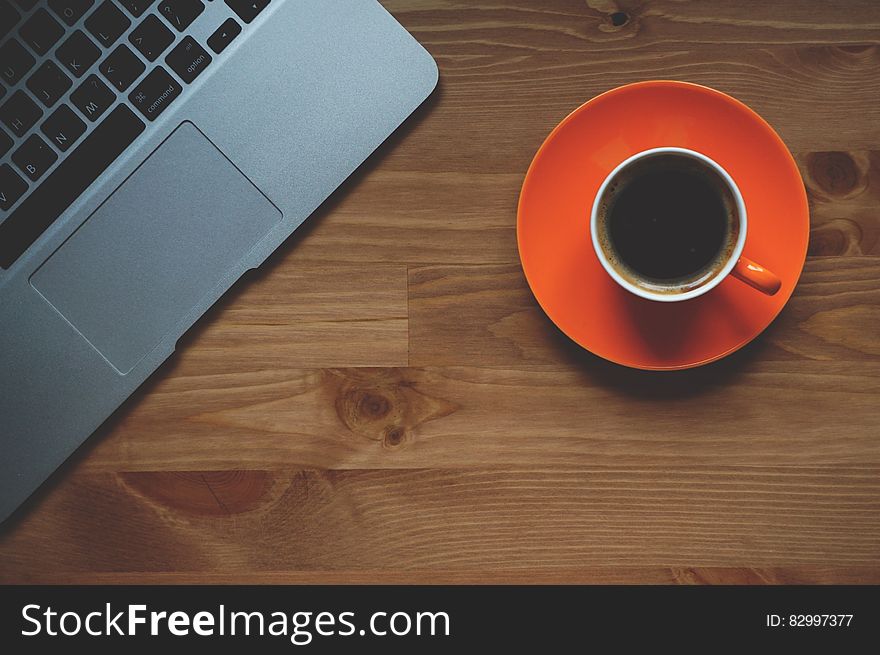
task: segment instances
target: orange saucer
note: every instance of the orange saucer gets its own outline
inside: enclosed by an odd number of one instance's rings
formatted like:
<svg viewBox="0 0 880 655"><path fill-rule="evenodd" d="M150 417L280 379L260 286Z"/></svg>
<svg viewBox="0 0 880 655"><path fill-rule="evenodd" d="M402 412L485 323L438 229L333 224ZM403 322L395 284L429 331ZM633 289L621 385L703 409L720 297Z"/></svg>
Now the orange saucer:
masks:
<svg viewBox="0 0 880 655"><path fill-rule="evenodd" d="M530 287L544 311L565 334L592 353L625 366L658 370L682 369L706 364L732 353L759 335L776 317L790 297L804 265L809 237L809 212L804 185L791 154L775 131L751 109L726 94L700 85L671 81L650 81L623 86L597 96L573 112L554 129L536 154L523 184L518 209L517 235L521 262ZM662 303L639 298L617 285L600 265L591 243L589 221L592 203L601 183L617 164L637 152L666 145L693 149L714 159L731 174L744 196L749 221L744 255L772 270L783 282L777 295L766 296L730 276L706 295L682 302Z"/></svg>

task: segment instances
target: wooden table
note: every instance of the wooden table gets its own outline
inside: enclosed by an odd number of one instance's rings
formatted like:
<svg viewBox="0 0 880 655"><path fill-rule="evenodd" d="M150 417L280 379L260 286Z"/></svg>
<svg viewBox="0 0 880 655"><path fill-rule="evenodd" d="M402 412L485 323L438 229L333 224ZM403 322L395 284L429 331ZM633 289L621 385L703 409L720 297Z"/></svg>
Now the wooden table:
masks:
<svg viewBox="0 0 880 655"><path fill-rule="evenodd" d="M443 76L437 93L264 268L244 279L188 336L172 359L0 533L0 580L7 582L880 582L880 6L874 1L779 1L387 0L386 5L437 57ZM688 372L655 375L618 368L572 346L541 313L523 280L515 242L515 209L522 178L536 149L553 126L581 102L616 85L649 78L672 78L707 84L739 97L767 118L795 152L809 192L812 214L811 252L799 288L781 317L751 346L719 364Z"/></svg>

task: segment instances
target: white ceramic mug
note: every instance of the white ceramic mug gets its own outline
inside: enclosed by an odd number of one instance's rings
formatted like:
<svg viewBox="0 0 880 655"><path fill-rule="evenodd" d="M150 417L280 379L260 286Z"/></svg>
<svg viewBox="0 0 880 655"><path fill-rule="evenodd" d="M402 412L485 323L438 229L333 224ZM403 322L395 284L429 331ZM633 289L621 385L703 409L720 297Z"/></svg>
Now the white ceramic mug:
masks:
<svg viewBox="0 0 880 655"><path fill-rule="evenodd" d="M743 256L747 233L748 221L744 198L734 180L722 166L707 156L693 150L676 147L662 147L642 151L619 163L605 179L600 187L593 204L590 219L591 236L595 252L602 266L615 282L628 291L645 299L666 302L685 301L702 295L717 287L729 274L767 295L774 295L782 285L778 277L762 266ZM737 230L736 240L724 259L705 274L704 278L696 279L692 287L672 291L660 290L646 279L640 279L636 276L624 277L611 262L609 258L607 239L600 239L599 228L600 213L609 187L626 171L637 162L661 155L677 155L695 160L716 173L726 186L735 206L731 217Z"/></svg>

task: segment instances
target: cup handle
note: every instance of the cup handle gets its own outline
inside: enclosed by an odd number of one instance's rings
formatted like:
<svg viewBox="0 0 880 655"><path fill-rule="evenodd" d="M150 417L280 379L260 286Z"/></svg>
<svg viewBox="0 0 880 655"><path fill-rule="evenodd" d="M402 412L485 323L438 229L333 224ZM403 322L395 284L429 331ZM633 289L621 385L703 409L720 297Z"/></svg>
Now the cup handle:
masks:
<svg viewBox="0 0 880 655"><path fill-rule="evenodd" d="M769 296L775 295L781 289L781 280L773 273L748 258L741 256L731 273L735 277L748 285Z"/></svg>

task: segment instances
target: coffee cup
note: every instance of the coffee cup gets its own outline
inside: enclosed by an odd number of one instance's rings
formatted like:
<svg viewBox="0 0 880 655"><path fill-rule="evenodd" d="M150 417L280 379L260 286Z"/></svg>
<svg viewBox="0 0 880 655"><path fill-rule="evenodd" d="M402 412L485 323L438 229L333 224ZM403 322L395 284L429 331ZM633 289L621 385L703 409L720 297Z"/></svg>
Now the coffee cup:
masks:
<svg viewBox="0 0 880 655"><path fill-rule="evenodd" d="M709 292L730 275L768 296L773 295L781 288L781 280L766 268L744 256L748 224L745 201L733 178L722 166L704 154L686 148L662 147L642 151L628 158L615 167L602 183L593 203L590 219L590 231L595 252L602 266L615 282L631 293L649 300L671 302L693 299Z"/></svg>

